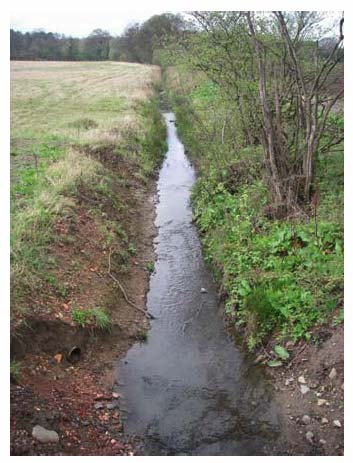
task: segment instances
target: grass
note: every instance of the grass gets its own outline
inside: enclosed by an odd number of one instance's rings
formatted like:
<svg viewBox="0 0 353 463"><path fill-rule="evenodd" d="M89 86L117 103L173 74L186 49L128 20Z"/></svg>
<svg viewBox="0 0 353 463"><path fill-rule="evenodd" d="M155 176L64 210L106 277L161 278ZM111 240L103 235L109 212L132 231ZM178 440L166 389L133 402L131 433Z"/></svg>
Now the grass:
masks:
<svg viewBox="0 0 353 463"><path fill-rule="evenodd" d="M139 330L136 335L137 340L141 343L145 343L148 339L148 330L143 328Z"/></svg>
<svg viewBox="0 0 353 463"><path fill-rule="evenodd" d="M127 205L121 203L114 192L114 185L130 182L123 173L113 176L106 165L92 153L108 151L118 158L126 159L136 170L135 175L145 181L153 172L164 153L165 128L158 110L153 88L160 75L159 67L153 66L105 62L11 62L11 281L12 315L16 315L25 304L28 293L40 293L49 273L47 268L54 268L60 263L53 263L50 249L59 241L53 225L59 220L74 220L77 208L77 196L80 188L96 199L100 197L109 199L118 215ZM99 232L108 247L118 238L127 249L128 238L117 217L111 218L101 211L97 199L93 208L90 212L95 218ZM64 294L64 285L60 282L47 282ZM73 236L65 235L65 243L73 242Z"/></svg>
<svg viewBox="0 0 353 463"><path fill-rule="evenodd" d="M75 307L72 311L72 319L75 324L83 328L88 326L96 328L101 330L110 331L112 326L111 320L109 316L105 311L105 310L99 307L95 307L95 308L84 310Z"/></svg>
<svg viewBox="0 0 353 463"><path fill-rule="evenodd" d="M228 129L222 135L223 116L227 110L226 103L221 96L205 78L197 75L190 79L190 74L173 69L168 72L167 85L176 115L178 130L190 155L198 168L199 177L192 194L195 221L201 233L205 258L210 263L226 297L225 310L238 326L242 328L250 351L273 336L280 341L287 339L311 339L311 330L317 325L329 322L335 312L342 306L343 294L343 149L325 155L319 154L317 166L317 182L320 187L320 201L317 212L318 225L316 230L315 219L311 213L281 220L272 218L268 212L269 204L263 173L260 147L245 147L232 136L232 124L231 113L228 107ZM343 318L343 309L340 315L334 319L334 324L340 323ZM343 116L336 118L341 125Z"/></svg>
<svg viewBox="0 0 353 463"><path fill-rule="evenodd" d="M155 268L155 262L151 261L149 263L148 261L145 265L146 270L151 274L154 272Z"/></svg>
<svg viewBox="0 0 353 463"><path fill-rule="evenodd" d="M21 377L21 371L22 371L20 363L14 360L13 359L10 363L10 378L12 382L17 383L18 383Z"/></svg>

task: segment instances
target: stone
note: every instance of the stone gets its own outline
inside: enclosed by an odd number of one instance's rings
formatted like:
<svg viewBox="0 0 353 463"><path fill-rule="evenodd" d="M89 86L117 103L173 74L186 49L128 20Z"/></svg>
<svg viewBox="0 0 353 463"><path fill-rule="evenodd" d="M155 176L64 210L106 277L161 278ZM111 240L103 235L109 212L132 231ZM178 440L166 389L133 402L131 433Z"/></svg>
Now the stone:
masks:
<svg viewBox="0 0 353 463"><path fill-rule="evenodd" d="M118 399L120 396L118 392L113 392L112 395L113 398Z"/></svg>
<svg viewBox="0 0 353 463"><path fill-rule="evenodd" d="M50 430L48 430L39 425L35 425L32 431L32 437L42 443L57 443L59 440L59 436L57 432Z"/></svg>
<svg viewBox="0 0 353 463"><path fill-rule="evenodd" d="M207 293L207 290L206 289L202 287L200 291L202 293Z"/></svg>
<svg viewBox="0 0 353 463"><path fill-rule="evenodd" d="M314 435L313 432L309 431L306 434L306 439L311 443L313 443L313 439Z"/></svg>
<svg viewBox="0 0 353 463"><path fill-rule="evenodd" d="M259 354L261 355L257 355L259 356L255 359L254 364L255 365L259 364L261 362L266 359L266 356L263 354Z"/></svg>
<svg viewBox="0 0 353 463"><path fill-rule="evenodd" d="M311 389L315 389L318 388L319 384L316 382L311 382L310 384L309 382L309 386Z"/></svg>
<svg viewBox="0 0 353 463"><path fill-rule="evenodd" d="M306 425L310 424L311 420L311 419L308 415L304 415L302 418L302 422Z"/></svg>
<svg viewBox="0 0 353 463"><path fill-rule="evenodd" d="M103 408L104 408L104 404L102 402L98 402L94 404L94 408L97 410L99 410Z"/></svg>
<svg viewBox="0 0 353 463"><path fill-rule="evenodd" d="M118 407L118 403L116 402L110 402L112 403L108 403L106 406L108 410L112 410Z"/></svg>
<svg viewBox="0 0 353 463"><path fill-rule="evenodd" d="M303 395L309 392L310 390L311 389L307 386L302 384L301 386L300 384L300 388L301 392Z"/></svg>
<svg viewBox="0 0 353 463"><path fill-rule="evenodd" d="M337 372L335 368L332 368L331 372L330 370L329 378L332 380L337 376Z"/></svg>
<svg viewBox="0 0 353 463"><path fill-rule="evenodd" d="M343 391L344 389L344 383L342 383L341 388Z"/></svg>
<svg viewBox="0 0 353 463"><path fill-rule="evenodd" d="M324 439L320 439L319 442L321 445L325 445L326 444L326 440Z"/></svg>
<svg viewBox="0 0 353 463"><path fill-rule="evenodd" d="M300 376L298 379L298 382L302 384L306 384L306 380L305 380L304 376Z"/></svg>
<svg viewBox="0 0 353 463"><path fill-rule="evenodd" d="M329 422L327 418L323 417L321 419L321 424L327 424Z"/></svg>
<svg viewBox="0 0 353 463"><path fill-rule="evenodd" d="M335 427L341 428L341 424L339 420L334 420L333 423Z"/></svg>
<svg viewBox="0 0 353 463"><path fill-rule="evenodd" d="M322 406L327 404L327 400L323 399L318 399L317 404L317 405L321 407Z"/></svg>

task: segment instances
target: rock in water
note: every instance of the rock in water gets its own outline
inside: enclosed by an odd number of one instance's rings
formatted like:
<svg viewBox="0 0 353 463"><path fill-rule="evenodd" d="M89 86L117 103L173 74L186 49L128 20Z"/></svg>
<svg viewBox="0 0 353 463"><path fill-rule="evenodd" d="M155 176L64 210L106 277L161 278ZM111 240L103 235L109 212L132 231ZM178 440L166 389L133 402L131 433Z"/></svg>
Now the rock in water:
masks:
<svg viewBox="0 0 353 463"><path fill-rule="evenodd" d="M43 443L57 443L59 440L59 435L55 432L56 431L48 430L39 425L35 425L32 431L32 437L39 441Z"/></svg>
<svg viewBox="0 0 353 463"><path fill-rule="evenodd" d="M202 287L200 291L202 293L207 293L207 290L206 289Z"/></svg>

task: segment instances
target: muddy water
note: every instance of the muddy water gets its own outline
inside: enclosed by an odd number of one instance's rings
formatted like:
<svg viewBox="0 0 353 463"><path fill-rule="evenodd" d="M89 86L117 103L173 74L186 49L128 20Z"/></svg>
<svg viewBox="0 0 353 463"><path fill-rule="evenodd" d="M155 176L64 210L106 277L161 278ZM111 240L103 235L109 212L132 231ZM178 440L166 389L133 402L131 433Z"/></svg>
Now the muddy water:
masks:
<svg viewBox="0 0 353 463"><path fill-rule="evenodd" d="M158 235L155 241L157 260L151 280L147 303L148 310L157 318L151 322L147 342L133 346L118 366L117 373L123 408L127 410L124 421L126 433L141 437L142 443L140 453L146 455L261 455L269 453L279 434L278 408L272 398L271 389L262 374L236 345L225 329L216 287L211 275L202 258L199 239L192 221L192 211L190 205L190 190L195 180L195 173L184 153L184 148L177 136L173 113L164 113L168 129L168 152L160 172L156 224L158 228Z"/></svg>

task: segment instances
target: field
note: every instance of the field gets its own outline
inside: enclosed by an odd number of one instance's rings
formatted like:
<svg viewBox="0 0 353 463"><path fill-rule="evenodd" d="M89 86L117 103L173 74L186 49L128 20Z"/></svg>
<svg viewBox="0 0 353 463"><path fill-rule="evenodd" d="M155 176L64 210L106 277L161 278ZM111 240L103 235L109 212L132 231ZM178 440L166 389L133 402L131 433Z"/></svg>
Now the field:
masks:
<svg viewBox="0 0 353 463"><path fill-rule="evenodd" d="M154 84L159 81L159 67L145 65L112 63L18 62L11 62L11 268L12 314L14 322L22 319L24 313L33 313L29 298L36 300L46 281L64 294L63 284L54 274L55 264L49 250L57 245L56 221L74 217L79 189L88 189L87 197L98 194L106 199L112 197L113 184L119 180L119 174L112 177L112 170L108 161L122 161L120 184L129 183L125 162L129 163L129 169L142 183L153 171L162 153L164 132L154 96ZM106 230L108 221L99 220L98 227L108 237L110 232ZM124 235L120 224L119 234Z"/></svg>
<svg viewBox="0 0 353 463"><path fill-rule="evenodd" d="M107 434L121 432L120 416L115 412L106 434L101 432L101 415L91 406L92 397L111 388L113 360L144 334L148 324L145 311L145 299L149 276L148 266L153 259L154 207L150 198L155 191L154 173L165 153L165 127L158 109L156 94L160 73L156 66L114 63L11 62L11 378L13 383L11 387L11 453L17 455L36 453L31 435L33 409L40 411L35 420L51 420L52 427L64 429L67 437L64 443L47 449L47 453L72 454L101 454ZM79 346L80 358L79 368L72 368L70 353L73 345ZM131 447L119 444L118 449L111 445L103 451L109 454L126 454ZM75 421L80 416L92 420L90 428L77 429Z"/></svg>
<svg viewBox="0 0 353 463"><path fill-rule="evenodd" d="M125 130L138 130L136 109L140 102L148 100L152 93L152 83L159 75L159 69L153 66L130 64L89 62L85 63L29 62L11 62L11 153L16 173L17 165L26 162L33 164L35 155L42 156L43 143L48 142L57 148L74 144L89 144L120 143Z"/></svg>

